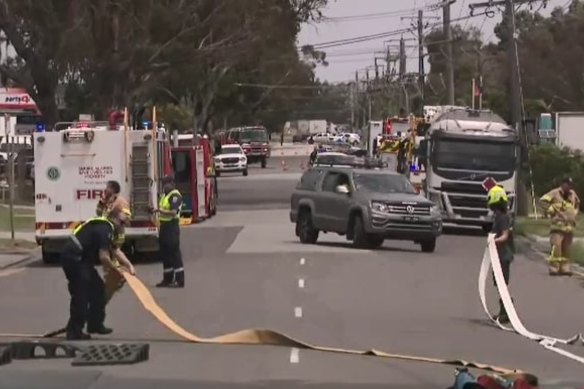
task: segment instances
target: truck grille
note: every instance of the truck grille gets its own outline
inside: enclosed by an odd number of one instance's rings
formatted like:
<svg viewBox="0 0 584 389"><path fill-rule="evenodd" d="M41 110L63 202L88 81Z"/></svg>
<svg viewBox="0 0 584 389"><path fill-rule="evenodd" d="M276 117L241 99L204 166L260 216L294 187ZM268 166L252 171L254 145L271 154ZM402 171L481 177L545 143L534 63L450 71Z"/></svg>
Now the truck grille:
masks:
<svg viewBox="0 0 584 389"><path fill-rule="evenodd" d="M481 182L443 182L441 186L441 191L453 193L461 193L486 195L487 191L483 188Z"/></svg>
<svg viewBox="0 0 584 389"><path fill-rule="evenodd" d="M413 205L395 204L387 204L388 208L388 212L393 214L408 215L425 216L430 215L430 207L428 206Z"/></svg>
<svg viewBox="0 0 584 389"><path fill-rule="evenodd" d="M467 197L449 193L448 195L450 202L453 207L477 208L485 208L486 200L486 194L485 198L477 197Z"/></svg>
<svg viewBox="0 0 584 389"><path fill-rule="evenodd" d="M237 163L239 162L239 158L235 158L235 157L233 158L224 158L220 160L224 163L232 164L230 163Z"/></svg>

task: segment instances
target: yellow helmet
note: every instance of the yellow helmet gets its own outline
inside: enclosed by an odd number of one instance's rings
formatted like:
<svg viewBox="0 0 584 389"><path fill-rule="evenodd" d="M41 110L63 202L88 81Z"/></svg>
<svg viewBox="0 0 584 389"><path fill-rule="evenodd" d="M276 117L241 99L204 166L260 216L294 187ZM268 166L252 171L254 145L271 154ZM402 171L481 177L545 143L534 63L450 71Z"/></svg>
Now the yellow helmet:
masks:
<svg viewBox="0 0 584 389"><path fill-rule="evenodd" d="M502 203L508 203L509 200L504 188L498 185L493 186L488 192L487 197L487 205L490 206L496 205Z"/></svg>

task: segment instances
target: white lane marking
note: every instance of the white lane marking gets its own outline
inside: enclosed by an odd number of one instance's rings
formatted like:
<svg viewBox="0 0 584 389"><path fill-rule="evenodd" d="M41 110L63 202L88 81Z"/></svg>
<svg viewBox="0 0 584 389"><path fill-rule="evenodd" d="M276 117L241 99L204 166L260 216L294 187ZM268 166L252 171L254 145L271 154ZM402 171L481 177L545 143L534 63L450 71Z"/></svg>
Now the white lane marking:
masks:
<svg viewBox="0 0 584 389"><path fill-rule="evenodd" d="M299 362L299 349L297 348L293 348L291 349L290 358L290 363L293 364L298 364Z"/></svg>
<svg viewBox="0 0 584 389"><path fill-rule="evenodd" d="M298 287L302 289L303 288L305 287L305 280L302 278L301 277L298 281Z"/></svg>
<svg viewBox="0 0 584 389"><path fill-rule="evenodd" d="M300 258L300 265L305 265L306 261L305 258Z"/></svg>
<svg viewBox="0 0 584 389"><path fill-rule="evenodd" d="M5 277L20 273L21 271L22 273L25 269L23 266L22 268L18 268L2 270L0 272L0 277Z"/></svg>
<svg viewBox="0 0 584 389"><path fill-rule="evenodd" d="M302 307L295 307L294 314L295 312L295 317L298 318L302 318L303 314L302 309Z"/></svg>

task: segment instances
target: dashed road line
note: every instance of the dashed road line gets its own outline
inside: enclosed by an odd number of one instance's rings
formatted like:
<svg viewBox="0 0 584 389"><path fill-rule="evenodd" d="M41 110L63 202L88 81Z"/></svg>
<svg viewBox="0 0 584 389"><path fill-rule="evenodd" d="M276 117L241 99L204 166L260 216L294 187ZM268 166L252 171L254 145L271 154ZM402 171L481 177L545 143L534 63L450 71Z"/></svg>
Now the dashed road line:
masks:
<svg viewBox="0 0 584 389"><path fill-rule="evenodd" d="M302 289L303 288L305 287L305 280L303 278L299 278L301 279L298 279L298 287Z"/></svg>
<svg viewBox="0 0 584 389"><path fill-rule="evenodd" d="M306 261L306 259L304 258L300 258L300 265L305 265Z"/></svg>
<svg viewBox="0 0 584 389"><path fill-rule="evenodd" d="M303 312L302 307L298 306L299 307L295 307L294 312L296 318L302 318L303 314Z"/></svg>
<svg viewBox="0 0 584 389"><path fill-rule="evenodd" d="M293 364L298 364L299 362L299 351L301 351L297 348L292 348L290 354L290 363Z"/></svg>

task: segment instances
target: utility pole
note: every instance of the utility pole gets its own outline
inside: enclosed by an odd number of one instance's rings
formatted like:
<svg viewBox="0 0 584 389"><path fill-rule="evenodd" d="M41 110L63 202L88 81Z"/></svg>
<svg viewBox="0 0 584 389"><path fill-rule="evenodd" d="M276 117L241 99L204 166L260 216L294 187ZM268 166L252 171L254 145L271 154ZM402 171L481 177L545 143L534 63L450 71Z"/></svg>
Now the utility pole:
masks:
<svg viewBox="0 0 584 389"><path fill-rule="evenodd" d="M517 48L515 32L515 11L514 6L517 5L533 3L540 1L546 2L546 0L501 0L491 1L486 2L471 4L469 6L472 15L474 10L478 8L489 8L499 6L505 6L504 16L504 20L508 59L509 65L509 85L511 100L511 122L514 128L520 130L522 126L521 91L519 62Z"/></svg>
<svg viewBox="0 0 584 389"><path fill-rule="evenodd" d="M424 90L425 82L424 57L424 35L423 14L423 10L420 9L418 12L418 25L417 23L418 31L418 38L419 72L420 98L420 104L423 115L423 107L425 103L425 94Z"/></svg>
<svg viewBox="0 0 584 389"><path fill-rule="evenodd" d="M450 24L450 7L456 0L448 0L443 3L443 30L446 43L446 73L447 95L447 105L454 105L455 101L454 74L453 56L452 37L452 32Z"/></svg>

